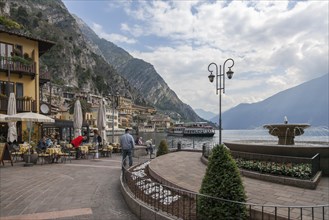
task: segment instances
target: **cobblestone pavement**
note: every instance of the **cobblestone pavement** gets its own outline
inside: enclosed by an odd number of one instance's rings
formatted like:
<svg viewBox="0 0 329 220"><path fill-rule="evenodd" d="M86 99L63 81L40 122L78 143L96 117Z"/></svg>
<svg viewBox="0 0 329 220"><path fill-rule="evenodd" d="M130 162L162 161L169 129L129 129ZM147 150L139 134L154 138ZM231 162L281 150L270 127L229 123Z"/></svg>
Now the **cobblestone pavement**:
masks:
<svg viewBox="0 0 329 220"><path fill-rule="evenodd" d="M7 161L4 166L0 165L0 220L17 219L33 220L38 219L103 220L111 219L116 220L137 220L126 204L121 194L119 180L121 169L121 156L113 154L111 158L90 159L66 161L66 163L37 165L30 167L24 167L22 162L14 163L13 168Z"/></svg>

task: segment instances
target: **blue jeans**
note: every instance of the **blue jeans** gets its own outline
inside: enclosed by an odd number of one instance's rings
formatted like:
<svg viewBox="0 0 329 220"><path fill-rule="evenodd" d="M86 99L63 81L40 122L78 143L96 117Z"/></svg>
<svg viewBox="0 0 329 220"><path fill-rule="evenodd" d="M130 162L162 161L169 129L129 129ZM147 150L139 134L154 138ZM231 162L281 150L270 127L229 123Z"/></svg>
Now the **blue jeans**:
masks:
<svg viewBox="0 0 329 220"><path fill-rule="evenodd" d="M126 164L126 158L128 155L129 162L129 166L132 166L133 165L132 154L132 150L130 149L124 149L123 148L122 153L123 158L122 156L123 164L124 167Z"/></svg>

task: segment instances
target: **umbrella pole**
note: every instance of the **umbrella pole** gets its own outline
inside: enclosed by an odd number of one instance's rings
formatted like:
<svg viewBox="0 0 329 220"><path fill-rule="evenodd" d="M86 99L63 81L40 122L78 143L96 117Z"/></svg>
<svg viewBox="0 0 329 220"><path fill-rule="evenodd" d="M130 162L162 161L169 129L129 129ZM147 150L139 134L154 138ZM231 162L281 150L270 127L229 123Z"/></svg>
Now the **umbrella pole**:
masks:
<svg viewBox="0 0 329 220"><path fill-rule="evenodd" d="M98 159L99 159L99 153L98 155L99 147L99 143L96 143L96 153L95 158Z"/></svg>
<svg viewBox="0 0 329 220"><path fill-rule="evenodd" d="M28 121L29 138L29 142L28 153L28 159L27 163L24 164L25 168L27 166L33 166L33 163L30 162L31 155L31 151L30 150L31 146L30 141L31 143L31 138L32 122L30 121Z"/></svg>

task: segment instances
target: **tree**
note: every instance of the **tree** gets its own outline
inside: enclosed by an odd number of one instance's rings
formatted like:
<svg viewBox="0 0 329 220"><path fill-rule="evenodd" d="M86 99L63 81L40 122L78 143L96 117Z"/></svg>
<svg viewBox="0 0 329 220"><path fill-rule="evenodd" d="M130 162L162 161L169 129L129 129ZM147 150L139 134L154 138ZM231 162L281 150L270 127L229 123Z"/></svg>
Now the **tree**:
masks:
<svg viewBox="0 0 329 220"><path fill-rule="evenodd" d="M85 115L86 113L91 111L91 104L87 102L87 101L83 99L79 99L80 100L81 107L83 116L83 121L85 121ZM78 98L74 98L76 99L71 99L70 103L69 104L69 112L70 114L74 114L74 107L75 103L78 99Z"/></svg>
<svg viewBox="0 0 329 220"><path fill-rule="evenodd" d="M232 201L245 202L246 198L239 170L235 162L231 156L227 148L222 145L217 145L213 150L209 158L209 161L207 169L201 185L200 193L208 196L202 196L198 201L198 213L199 219L215 220L220 219L246 219L247 212L245 205L232 202L226 202L218 199L210 198L211 197L219 198Z"/></svg>
<svg viewBox="0 0 329 220"><path fill-rule="evenodd" d="M159 146L159 147L156 154L157 157L168 153L169 152L168 147L166 140L161 140Z"/></svg>

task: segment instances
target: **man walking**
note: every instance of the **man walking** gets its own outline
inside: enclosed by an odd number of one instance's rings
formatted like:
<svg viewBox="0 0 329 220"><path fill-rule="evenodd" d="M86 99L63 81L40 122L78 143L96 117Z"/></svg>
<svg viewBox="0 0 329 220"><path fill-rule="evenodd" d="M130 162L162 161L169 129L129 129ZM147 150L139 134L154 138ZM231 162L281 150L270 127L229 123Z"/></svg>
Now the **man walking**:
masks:
<svg viewBox="0 0 329 220"><path fill-rule="evenodd" d="M129 166L131 166L133 165L132 156L132 150L133 150L135 146L134 139L130 133L129 132L129 128L126 128L125 130L125 134L120 137L120 144L122 149L123 161L123 166L127 165L126 164L126 158L128 155L129 162Z"/></svg>

